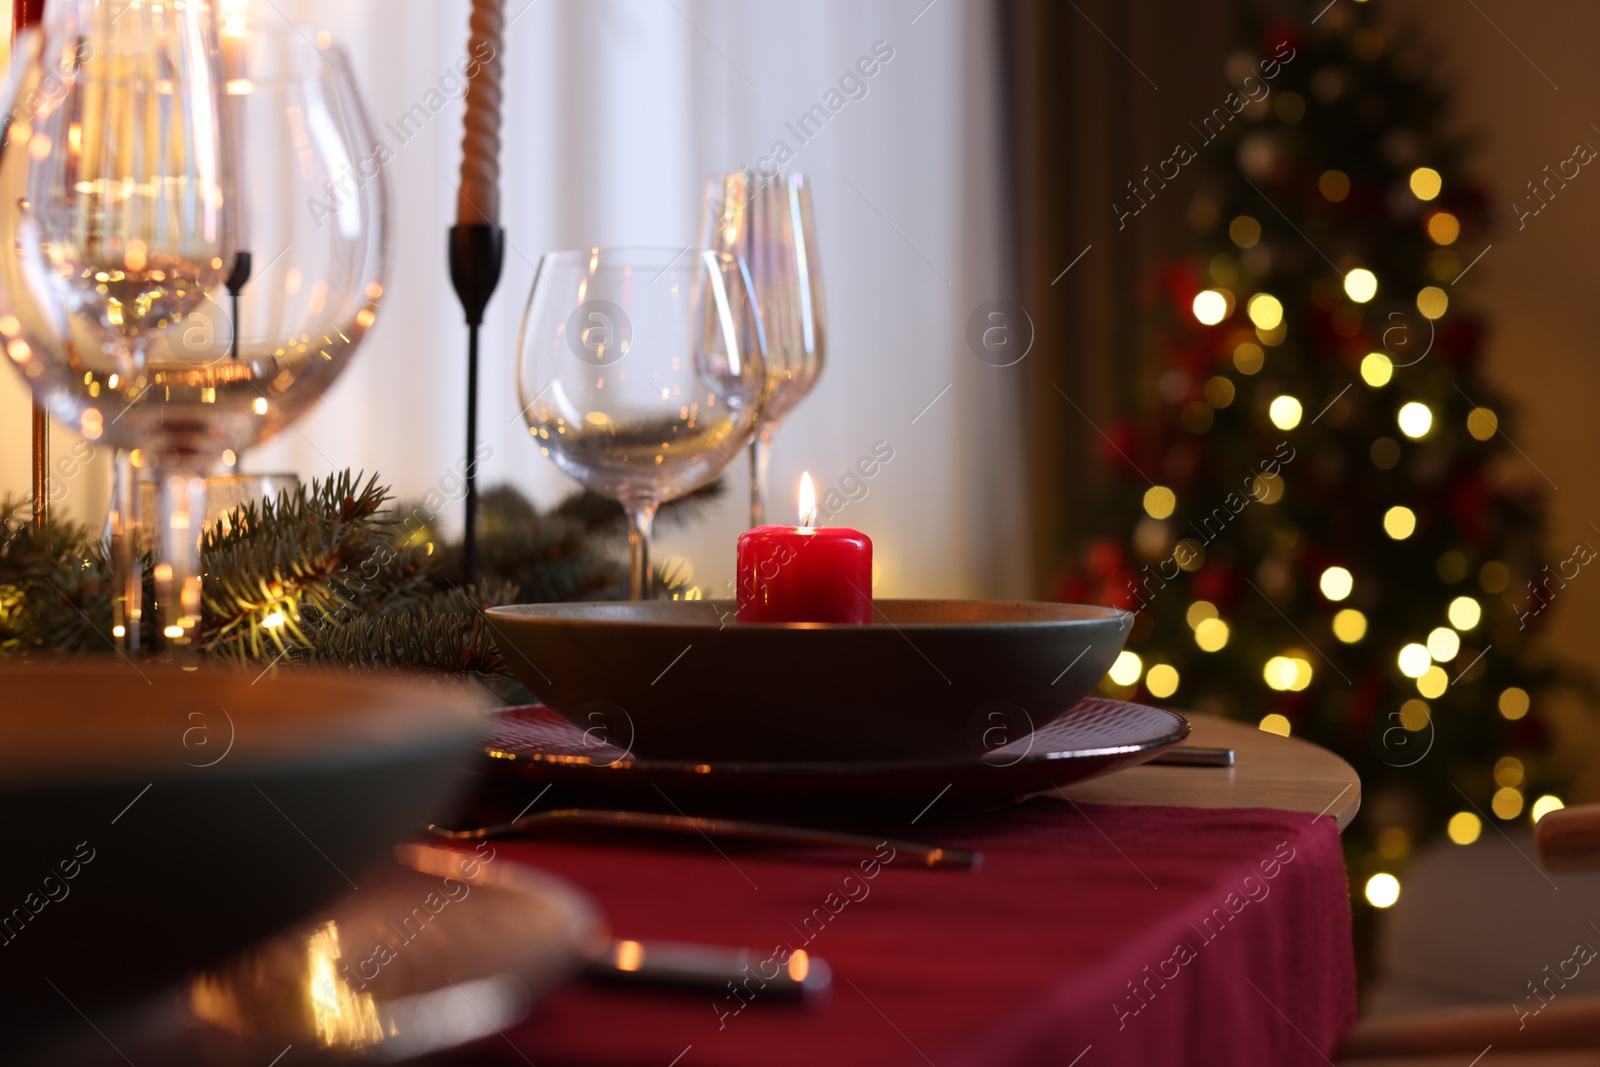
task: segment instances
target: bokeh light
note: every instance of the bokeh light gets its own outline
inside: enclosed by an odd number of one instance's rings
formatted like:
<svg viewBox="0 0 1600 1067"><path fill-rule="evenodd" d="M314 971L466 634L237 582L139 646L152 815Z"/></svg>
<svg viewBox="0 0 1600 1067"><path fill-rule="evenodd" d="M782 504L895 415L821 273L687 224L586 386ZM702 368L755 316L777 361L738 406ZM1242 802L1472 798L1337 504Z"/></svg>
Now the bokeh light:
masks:
<svg viewBox="0 0 1600 1067"><path fill-rule="evenodd" d="M1155 519L1166 519L1174 512L1176 504L1176 496L1170 488L1158 485L1152 487L1146 491L1143 497L1143 505L1146 513Z"/></svg>
<svg viewBox="0 0 1600 1067"><path fill-rule="evenodd" d="M1522 812L1524 805L1524 798L1520 790L1512 787L1502 787L1493 794L1491 801L1491 809L1497 817L1503 820L1511 820L1517 818Z"/></svg>
<svg viewBox="0 0 1600 1067"><path fill-rule="evenodd" d="M1459 653L1461 645L1459 635L1453 630L1447 627L1439 627L1429 633L1426 643L1427 650L1434 661L1442 663L1454 660Z"/></svg>
<svg viewBox="0 0 1600 1067"><path fill-rule="evenodd" d="M1394 875L1384 872L1380 872L1370 877L1366 882L1364 891L1367 901L1373 906L1380 909L1390 907L1398 901L1401 889L1400 883Z"/></svg>
<svg viewBox="0 0 1600 1067"><path fill-rule="evenodd" d="M1291 725L1289 721L1284 715L1277 713L1270 713L1262 718L1258 724L1260 730L1280 736L1287 737L1291 735Z"/></svg>
<svg viewBox="0 0 1600 1067"><path fill-rule="evenodd" d="M1319 586L1324 596L1331 601L1339 601L1348 597L1353 589L1353 576L1349 570L1339 565L1325 569L1320 577Z"/></svg>
<svg viewBox="0 0 1600 1067"><path fill-rule="evenodd" d="M1195 296L1192 303L1192 310L1197 320L1206 326L1215 325L1227 318L1229 301L1220 290L1208 289L1202 291Z"/></svg>
<svg viewBox="0 0 1600 1067"><path fill-rule="evenodd" d="M1180 679L1179 672L1169 664L1156 664L1151 666L1145 677L1145 686L1151 695L1159 699L1164 699L1172 696L1178 688Z"/></svg>
<svg viewBox="0 0 1600 1067"><path fill-rule="evenodd" d="M1482 822L1478 815L1469 811L1462 811L1454 814L1447 823L1447 834L1452 842L1459 845L1469 845L1478 840L1482 829Z"/></svg>
<svg viewBox="0 0 1600 1067"><path fill-rule="evenodd" d="M1389 509L1384 515L1383 524L1385 532L1392 538L1396 540L1404 540L1409 537L1415 532L1416 524L1416 516L1412 510L1404 506L1397 505Z"/></svg>
<svg viewBox="0 0 1600 1067"><path fill-rule="evenodd" d="M1299 401L1293 397L1285 395L1281 395L1273 399L1269 407L1269 416L1274 426L1285 431L1295 428L1301 421L1303 410Z"/></svg>
<svg viewBox="0 0 1600 1067"><path fill-rule="evenodd" d="M1416 302L1419 311L1427 318L1431 320L1439 319L1445 314L1448 307L1448 297L1444 290L1436 286L1428 286L1419 291Z"/></svg>
<svg viewBox="0 0 1600 1067"><path fill-rule="evenodd" d="M1498 429L1498 419L1496 414L1493 410L1486 407L1476 407L1469 414L1467 418L1467 428L1470 435L1475 439L1481 441L1487 441L1495 435Z"/></svg>
<svg viewBox="0 0 1600 1067"><path fill-rule="evenodd" d="M1247 305L1247 312L1254 325L1262 330L1273 330L1281 324L1283 319L1283 310L1281 302L1275 297L1266 293L1259 293L1251 297Z"/></svg>
<svg viewBox="0 0 1600 1067"><path fill-rule="evenodd" d="M1384 353L1372 352L1363 358L1359 369L1364 382L1375 389L1387 384L1393 378L1393 363L1390 357Z"/></svg>
<svg viewBox="0 0 1600 1067"><path fill-rule="evenodd" d="M1230 632L1228 624L1219 618L1209 618L1201 621L1194 631L1194 635L1197 646L1202 650L1208 652L1216 652L1224 648L1229 640Z"/></svg>
<svg viewBox="0 0 1600 1067"><path fill-rule="evenodd" d="M1529 694L1524 690L1518 687L1509 687L1502 692L1498 700L1498 710L1505 719L1513 721L1521 719L1528 713L1530 706Z"/></svg>
<svg viewBox="0 0 1600 1067"><path fill-rule="evenodd" d="M1559 810L1565 807L1564 802L1559 798L1553 795L1545 794L1536 799L1530 809L1531 820L1536 823L1546 815L1553 811Z"/></svg>
<svg viewBox="0 0 1600 1067"><path fill-rule="evenodd" d="M1114 683L1125 686L1135 684L1139 679L1142 673L1143 665L1139 656L1132 651L1124 650L1119 655L1108 672L1109 676Z"/></svg>
<svg viewBox="0 0 1600 1067"><path fill-rule="evenodd" d="M1420 678L1432 664L1432 659L1425 645L1413 642L1402 647L1397 656L1397 664L1402 674L1410 678Z"/></svg>
<svg viewBox="0 0 1600 1067"><path fill-rule="evenodd" d="M1259 242L1261 235L1261 229L1257 220L1249 216L1242 215L1233 219L1229 227L1229 235L1234 244L1241 249L1247 249L1254 246Z"/></svg>
<svg viewBox="0 0 1600 1067"><path fill-rule="evenodd" d="M1447 673L1442 667L1435 665L1428 668L1421 677L1416 680L1417 689L1422 696L1429 699L1436 699L1445 693L1449 685L1449 677Z"/></svg>
<svg viewBox="0 0 1600 1067"><path fill-rule="evenodd" d="M1440 211L1429 215L1426 224L1427 233L1434 242L1442 246L1453 244L1460 235L1460 223L1456 216L1448 212Z"/></svg>
<svg viewBox="0 0 1600 1067"><path fill-rule="evenodd" d="M1432 168L1426 167L1421 167L1414 170L1410 176L1409 183L1411 191L1420 201L1431 201L1438 196L1442 188L1442 179L1438 172Z"/></svg>
<svg viewBox="0 0 1600 1067"><path fill-rule="evenodd" d="M1398 412L1397 421L1403 433L1413 439L1419 439L1425 436L1432 427L1433 417L1431 409L1421 402L1411 401L1402 406Z"/></svg>
<svg viewBox="0 0 1600 1067"><path fill-rule="evenodd" d="M1217 607L1211 602L1204 600L1196 600L1188 606L1185 617L1188 624L1193 629L1197 629L1205 620L1218 618L1219 613Z"/></svg>
<svg viewBox="0 0 1600 1067"><path fill-rule="evenodd" d="M1378 282L1373 272L1365 268L1357 268L1348 272L1344 278L1344 289L1349 298L1358 303L1365 303L1373 299L1377 292Z"/></svg>
<svg viewBox="0 0 1600 1067"><path fill-rule="evenodd" d="M1366 633L1368 624L1365 615L1359 610L1348 608L1337 612L1332 621L1332 629L1337 639L1346 644L1353 644L1362 640Z"/></svg>
<svg viewBox="0 0 1600 1067"><path fill-rule="evenodd" d="M1348 197L1351 185L1350 180L1344 172L1337 170L1330 170L1325 172L1319 177L1318 187L1324 198L1331 202L1341 202Z"/></svg>
<svg viewBox="0 0 1600 1067"><path fill-rule="evenodd" d="M1481 608L1478 602L1470 596L1460 596L1451 601L1447 613L1450 624L1458 630L1468 630L1474 628L1481 619Z"/></svg>

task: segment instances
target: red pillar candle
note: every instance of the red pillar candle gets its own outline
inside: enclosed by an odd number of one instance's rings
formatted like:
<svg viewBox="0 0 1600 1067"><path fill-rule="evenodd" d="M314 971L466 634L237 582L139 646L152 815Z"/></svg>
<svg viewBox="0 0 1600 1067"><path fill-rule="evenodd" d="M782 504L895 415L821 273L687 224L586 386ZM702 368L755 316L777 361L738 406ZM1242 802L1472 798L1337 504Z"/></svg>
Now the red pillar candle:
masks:
<svg viewBox="0 0 1600 1067"><path fill-rule="evenodd" d="M871 621L872 542L866 535L849 528L817 528L814 487L807 473L800 484L801 526L762 525L743 533L737 541L737 621L741 623L836 623L865 625Z"/></svg>

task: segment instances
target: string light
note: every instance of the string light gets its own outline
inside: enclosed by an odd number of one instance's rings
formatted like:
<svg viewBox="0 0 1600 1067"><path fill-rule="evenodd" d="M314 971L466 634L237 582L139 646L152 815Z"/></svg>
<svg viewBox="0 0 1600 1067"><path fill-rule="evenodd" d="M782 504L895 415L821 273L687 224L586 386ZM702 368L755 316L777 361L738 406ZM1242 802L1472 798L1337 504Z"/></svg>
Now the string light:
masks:
<svg viewBox="0 0 1600 1067"><path fill-rule="evenodd" d="M1353 576L1349 570L1341 566L1335 566L1325 569L1320 577L1319 585L1322 593L1329 601L1341 601L1348 597L1353 589Z"/></svg>
<svg viewBox="0 0 1600 1067"><path fill-rule="evenodd" d="M1269 407L1269 416L1274 426L1285 431L1295 428L1301 420L1303 412L1302 406L1298 400L1293 397L1285 395L1280 395L1273 400Z"/></svg>
<svg viewBox="0 0 1600 1067"><path fill-rule="evenodd" d="M1493 410L1486 407L1475 407L1468 415L1466 424L1469 433L1475 440L1486 441L1492 438L1498 430L1498 419L1496 414Z"/></svg>
<svg viewBox="0 0 1600 1067"><path fill-rule="evenodd" d="M1370 905L1382 909L1390 907L1399 899L1401 890L1400 881L1393 875L1383 871L1370 877L1365 884L1364 894Z"/></svg>
<svg viewBox="0 0 1600 1067"><path fill-rule="evenodd" d="M1447 825L1447 834L1453 843L1464 846L1474 843L1481 834L1482 822L1478 815L1469 811L1461 811L1452 816Z"/></svg>
<svg viewBox="0 0 1600 1067"><path fill-rule="evenodd" d="M1348 272L1344 278L1344 289L1349 298L1358 303L1366 303L1373 299L1377 292L1378 282L1373 272L1365 268L1357 268Z"/></svg>
<svg viewBox="0 0 1600 1067"><path fill-rule="evenodd" d="M1387 384L1393 377L1393 363L1389 356L1383 353L1373 352L1364 357L1360 366L1360 373L1365 383L1374 388L1379 388Z"/></svg>
<svg viewBox="0 0 1600 1067"><path fill-rule="evenodd" d="M1458 630L1469 630L1475 627L1481 619L1481 607L1475 599L1467 596L1460 596L1451 601L1447 613L1450 624Z"/></svg>
<svg viewBox="0 0 1600 1067"><path fill-rule="evenodd" d="M1192 629L1196 629L1206 620L1218 618L1219 612L1215 605L1205 600L1197 600L1190 604L1186 611L1186 620Z"/></svg>
<svg viewBox="0 0 1600 1067"><path fill-rule="evenodd" d="M1337 639L1346 644L1353 644L1359 642L1365 636L1368 624L1365 615L1358 610L1349 608L1339 611L1334 617L1332 623L1333 632Z"/></svg>
<svg viewBox="0 0 1600 1067"><path fill-rule="evenodd" d="M1392 538L1396 540L1404 540L1408 538L1414 533L1416 526L1416 518L1415 513L1405 506L1396 506L1391 508L1385 513L1383 521L1385 532Z"/></svg>

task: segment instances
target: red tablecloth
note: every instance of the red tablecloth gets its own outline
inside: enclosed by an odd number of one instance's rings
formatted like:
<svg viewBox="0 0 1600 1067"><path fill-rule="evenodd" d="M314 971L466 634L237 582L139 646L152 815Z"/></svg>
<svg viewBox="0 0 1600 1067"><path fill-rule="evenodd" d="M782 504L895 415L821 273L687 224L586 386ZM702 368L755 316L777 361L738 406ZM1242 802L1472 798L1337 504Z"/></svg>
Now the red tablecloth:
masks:
<svg viewBox="0 0 1600 1067"><path fill-rule="evenodd" d="M1355 987L1347 880L1333 819L1263 809L1221 810L1083 805L1037 800L1001 815L900 828L901 835L984 852L977 872L921 869L908 857L895 857L866 875L855 854L816 855L724 845L725 857L701 841L656 848L541 841L502 844L503 854L565 876L597 896L619 937L807 950L834 967L832 998L811 1006L723 998L576 985L552 995L530 1020L480 1050L518 1063L667 1066L865 1064L1090 1067L1112 1064L1322 1064L1355 1018Z"/></svg>

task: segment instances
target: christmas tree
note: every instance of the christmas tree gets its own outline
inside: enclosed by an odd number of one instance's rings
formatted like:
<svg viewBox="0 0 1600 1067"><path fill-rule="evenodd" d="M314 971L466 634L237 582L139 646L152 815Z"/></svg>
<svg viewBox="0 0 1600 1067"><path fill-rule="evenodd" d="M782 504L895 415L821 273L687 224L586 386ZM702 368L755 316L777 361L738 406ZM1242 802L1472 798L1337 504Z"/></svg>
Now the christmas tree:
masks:
<svg viewBox="0 0 1600 1067"><path fill-rule="evenodd" d="M1140 296L1150 315L1140 359L1140 408L1107 431L1106 460L1120 473L1103 508L1104 536L1084 546L1082 566L1062 576L1061 598L1093 600L1137 610L1129 644L1105 685L1115 695L1239 717L1328 746L1352 762L1364 783L1364 816L1345 836L1355 884L1395 871L1419 841L1440 833L1467 844L1491 821L1523 818L1552 784L1540 721L1540 691L1562 680L1557 671L1530 663L1529 644L1543 606L1580 559L1549 566L1541 556L1540 476L1514 447L1511 413L1481 372L1484 326L1466 310L1473 268L1488 243L1486 198L1464 169L1465 144L1445 129L1448 95L1404 63L1367 6L1320 2L1300 21L1249 33L1250 47L1228 60L1228 93L1163 168L1131 181L1118 213L1133 214L1183 166L1201 172L1188 216L1199 237L1194 257L1162 269ZM1368 897L1383 904L1382 877Z"/></svg>

